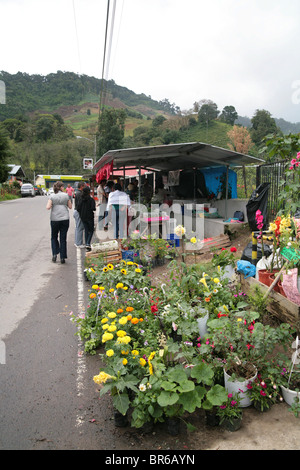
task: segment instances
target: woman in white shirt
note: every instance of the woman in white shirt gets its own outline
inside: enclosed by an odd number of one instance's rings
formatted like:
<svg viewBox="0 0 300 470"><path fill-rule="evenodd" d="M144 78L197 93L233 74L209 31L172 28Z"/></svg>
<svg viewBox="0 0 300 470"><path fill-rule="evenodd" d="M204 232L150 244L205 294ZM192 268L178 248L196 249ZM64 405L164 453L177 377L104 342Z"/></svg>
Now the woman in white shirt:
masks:
<svg viewBox="0 0 300 470"><path fill-rule="evenodd" d="M64 191L63 193L64 185L60 180L54 184L54 194L52 194L48 200L46 208L51 211L50 215L51 235L52 262L56 262L57 256L59 253L61 262L63 265L67 256L67 234L69 227L69 211L72 207L72 202Z"/></svg>
<svg viewBox="0 0 300 470"><path fill-rule="evenodd" d="M115 239L127 237L127 221L128 209L130 206L130 199L128 195L122 189L121 185L117 182L114 186L113 191L109 195L108 199L107 208L108 213L111 213L114 230L114 237Z"/></svg>

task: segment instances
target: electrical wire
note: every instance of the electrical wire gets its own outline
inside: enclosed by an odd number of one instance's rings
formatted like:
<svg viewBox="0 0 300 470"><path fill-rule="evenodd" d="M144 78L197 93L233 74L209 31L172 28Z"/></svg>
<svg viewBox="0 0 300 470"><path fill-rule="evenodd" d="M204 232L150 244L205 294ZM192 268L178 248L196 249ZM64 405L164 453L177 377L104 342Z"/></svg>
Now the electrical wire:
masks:
<svg viewBox="0 0 300 470"><path fill-rule="evenodd" d="M79 73L81 74L82 69L81 64L81 59L80 55L79 42L77 26L76 17L75 5L74 0L72 0L73 8L74 23L75 27L76 38L77 46L77 50L79 65Z"/></svg>

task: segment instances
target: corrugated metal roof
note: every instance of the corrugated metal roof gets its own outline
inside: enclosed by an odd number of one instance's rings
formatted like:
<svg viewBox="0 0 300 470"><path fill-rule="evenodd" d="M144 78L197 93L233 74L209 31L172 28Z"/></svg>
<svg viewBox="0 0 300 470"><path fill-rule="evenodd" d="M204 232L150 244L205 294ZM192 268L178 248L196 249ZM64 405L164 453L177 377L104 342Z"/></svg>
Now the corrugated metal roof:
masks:
<svg viewBox="0 0 300 470"><path fill-rule="evenodd" d="M260 164L265 161L258 158L200 142L195 142L191 143L186 143L134 148L127 149L111 150L105 153L94 165L94 171L96 172L106 164L113 161L114 167L117 169L130 166L166 171L181 169L202 168L223 166L238 167L247 164Z"/></svg>

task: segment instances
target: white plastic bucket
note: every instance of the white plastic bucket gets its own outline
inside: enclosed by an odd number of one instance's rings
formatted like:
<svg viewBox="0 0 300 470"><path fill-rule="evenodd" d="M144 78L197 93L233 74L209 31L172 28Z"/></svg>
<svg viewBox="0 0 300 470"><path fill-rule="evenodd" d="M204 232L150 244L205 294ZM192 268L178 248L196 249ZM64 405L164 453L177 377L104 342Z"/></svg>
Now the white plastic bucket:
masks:
<svg viewBox="0 0 300 470"><path fill-rule="evenodd" d="M227 374L226 370L224 368L224 380L225 388L227 389L228 393L239 394L241 399L240 404L241 407L247 407L251 405L251 401L250 396L247 392L248 388L247 389L247 384L251 383L255 379L257 375L257 370L254 376L247 380L241 382L236 380L230 380L231 376Z"/></svg>

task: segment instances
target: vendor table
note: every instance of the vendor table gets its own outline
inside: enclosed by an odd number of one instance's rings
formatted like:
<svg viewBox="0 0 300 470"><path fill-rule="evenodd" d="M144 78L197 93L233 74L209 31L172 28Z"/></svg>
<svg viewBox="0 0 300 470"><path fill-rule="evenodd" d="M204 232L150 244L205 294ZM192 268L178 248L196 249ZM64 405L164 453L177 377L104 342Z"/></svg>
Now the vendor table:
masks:
<svg viewBox="0 0 300 470"><path fill-rule="evenodd" d="M151 230L151 228L158 226L159 236L159 238L166 238L167 234L167 223L169 222L170 218L169 216L159 216L157 217L142 217L141 220L143 226L141 229L141 236L145 235L146 233L149 234L149 233L153 235L156 232Z"/></svg>

